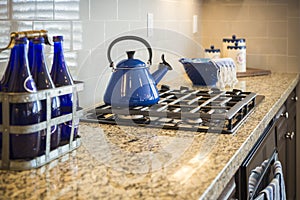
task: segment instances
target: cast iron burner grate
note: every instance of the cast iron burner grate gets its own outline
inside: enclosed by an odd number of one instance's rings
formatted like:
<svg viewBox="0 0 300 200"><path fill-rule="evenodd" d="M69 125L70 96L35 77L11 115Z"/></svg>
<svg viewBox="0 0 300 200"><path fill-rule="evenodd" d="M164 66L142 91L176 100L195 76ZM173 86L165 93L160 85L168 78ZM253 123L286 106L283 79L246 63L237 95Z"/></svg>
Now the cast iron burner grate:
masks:
<svg viewBox="0 0 300 200"><path fill-rule="evenodd" d="M87 122L94 122L106 124L153 127L166 129L181 130L186 130L202 132L234 133L236 130L252 111L256 105L262 101L265 97L251 92L244 92L240 90L233 89L232 91L221 91L217 89L191 89L187 87L181 87L178 89L171 89L167 85L162 85L159 91L160 99L157 104L150 106L140 106L127 108L121 107L116 107L104 104L99 106L94 109L87 112L81 120Z"/></svg>

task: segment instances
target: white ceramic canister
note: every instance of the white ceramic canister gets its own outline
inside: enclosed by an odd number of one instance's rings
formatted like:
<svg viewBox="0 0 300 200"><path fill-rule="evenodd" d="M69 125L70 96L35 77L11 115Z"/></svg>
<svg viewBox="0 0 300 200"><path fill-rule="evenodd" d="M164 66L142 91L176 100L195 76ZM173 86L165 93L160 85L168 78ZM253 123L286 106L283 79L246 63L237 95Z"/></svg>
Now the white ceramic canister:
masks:
<svg viewBox="0 0 300 200"><path fill-rule="evenodd" d="M221 49L215 49L214 45L212 45L211 44L210 49L205 49L205 58L215 59L220 58L221 51L219 50Z"/></svg>
<svg viewBox="0 0 300 200"><path fill-rule="evenodd" d="M236 42L234 46L228 46L227 49L227 57L232 58L234 60L236 67L236 72L246 72L246 46L239 46Z"/></svg>
<svg viewBox="0 0 300 200"><path fill-rule="evenodd" d="M228 57L227 51L227 47L230 46L235 46L236 42L238 45L239 46L246 46L246 39L242 38L236 38L236 35L232 35L232 38L225 38L223 39L222 52L222 56L224 57Z"/></svg>

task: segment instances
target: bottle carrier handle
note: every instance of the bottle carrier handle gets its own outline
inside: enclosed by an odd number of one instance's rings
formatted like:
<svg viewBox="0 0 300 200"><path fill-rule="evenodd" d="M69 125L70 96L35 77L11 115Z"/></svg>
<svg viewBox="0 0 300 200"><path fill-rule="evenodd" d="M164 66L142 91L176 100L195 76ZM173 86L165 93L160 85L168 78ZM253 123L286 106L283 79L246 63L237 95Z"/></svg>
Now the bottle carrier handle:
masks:
<svg viewBox="0 0 300 200"><path fill-rule="evenodd" d="M10 37L10 41L8 45L4 48L0 48L0 52L4 51L5 50L13 48L15 43L15 38L28 37L26 38L31 39L35 37L44 37L45 41L45 44L50 45L51 45L48 38L48 31L46 30L28 30L30 31L13 32L11 32Z"/></svg>

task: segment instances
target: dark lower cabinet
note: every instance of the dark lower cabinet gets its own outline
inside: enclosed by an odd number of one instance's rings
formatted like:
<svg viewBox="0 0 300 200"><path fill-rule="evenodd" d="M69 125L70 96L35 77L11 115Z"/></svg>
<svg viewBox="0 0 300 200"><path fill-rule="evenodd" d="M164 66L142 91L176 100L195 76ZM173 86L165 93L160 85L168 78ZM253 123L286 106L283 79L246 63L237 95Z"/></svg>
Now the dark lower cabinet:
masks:
<svg viewBox="0 0 300 200"><path fill-rule="evenodd" d="M290 200L296 199L296 136L297 138L296 129L296 108L297 96L294 90L289 96L285 104L286 109L280 116L279 123L276 130L277 142L279 159L282 163L283 171L285 180L287 199Z"/></svg>
<svg viewBox="0 0 300 200"><path fill-rule="evenodd" d="M296 199L296 136L296 125L295 123L291 124L289 122L288 127L288 135L290 132L291 136L288 136L286 143L287 150L286 153L287 160L286 167L286 177L287 199ZM293 138L290 138L293 136L291 135L294 135Z"/></svg>
<svg viewBox="0 0 300 200"><path fill-rule="evenodd" d="M296 199L297 176L296 171L297 158L296 155L296 138L298 137L296 133L297 127L297 103L298 99L297 95L296 88L289 96L284 105L280 108L278 112L265 130L261 137L254 146L240 168L237 172L233 180L230 181L222 193L219 199L237 199L246 200L251 199L251 195L249 195L249 177L252 170L261 165L262 162L266 160L270 160L275 157L271 155L276 155L280 161L282 165L286 189L287 200L292 200ZM270 171L266 171L267 176L261 180L261 184L258 190L268 185L268 181L273 177Z"/></svg>

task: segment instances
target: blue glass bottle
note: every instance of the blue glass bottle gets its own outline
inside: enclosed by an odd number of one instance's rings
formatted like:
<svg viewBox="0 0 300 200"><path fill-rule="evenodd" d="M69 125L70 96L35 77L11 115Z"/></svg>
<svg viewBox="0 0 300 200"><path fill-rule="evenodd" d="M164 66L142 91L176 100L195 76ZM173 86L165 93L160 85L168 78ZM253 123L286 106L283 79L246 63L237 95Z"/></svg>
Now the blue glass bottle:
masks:
<svg viewBox="0 0 300 200"><path fill-rule="evenodd" d="M8 84L7 86L8 80L10 79L12 68L13 70L14 63L13 65L14 59L14 53L16 48L14 46L11 50L10 55L7 66L0 82L0 92L7 92L8 88ZM2 146L2 134L0 131L0 156L1 158ZM0 124L2 124L2 103L0 103Z"/></svg>
<svg viewBox="0 0 300 200"><path fill-rule="evenodd" d="M50 76L47 65L45 60L44 49L44 37L36 37L32 39L32 55L33 57L31 69L31 73L36 84L38 90L51 89L55 88L54 84ZM61 126L56 125L51 127L50 149L54 149L57 148L60 142L61 130ZM54 118L60 116L60 101L58 97L53 97L51 100L51 118ZM40 148L41 153L44 153L46 148L46 129L42 131L41 142L41 150ZM44 121L46 120L46 100L41 100L42 108L41 120Z"/></svg>
<svg viewBox="0 0 300 200"><path fill-rule="evenodd" d="M64 56L63 43L63 36L55 36L53 37L54 47L54 53L53 62L50 74L53 81L56 87L66 86L69 85L74 85L73 80L71 75L66 64ZM78 100L77 102L73 102L73 94L71 93L72 94L68 94L60 96L60 102L61 114L67 114L72 113L72 109L73 103L76 103L77 108L78 106ZM69 122L65 122L62 126L61 133L61 139L62 145L70 140L70 138L72 125L72 121L67 121ZM76 120L74 126L74 138L77 137L79 120Z"/></svg>
<svg viewBox="0 0 300 200"><path fill-rule="evenodd" d="M13 64L10 77L8 80L7 85L8 87L7 92L16 92L14 93L23 92L34 93L37 91L35 83L31 75L28 65L27 52L26 48L27 42L27 38L15 38L15 51L13 59ZM30 133L26 134L10 134L10 159L26 159L35 157L38 155L40 147L41 133L40 131ZM10 125L29 125L39 123L41 120L41 105L40 101L32 101L34 102L20 103L16 103L10 104Z"/></svg>

